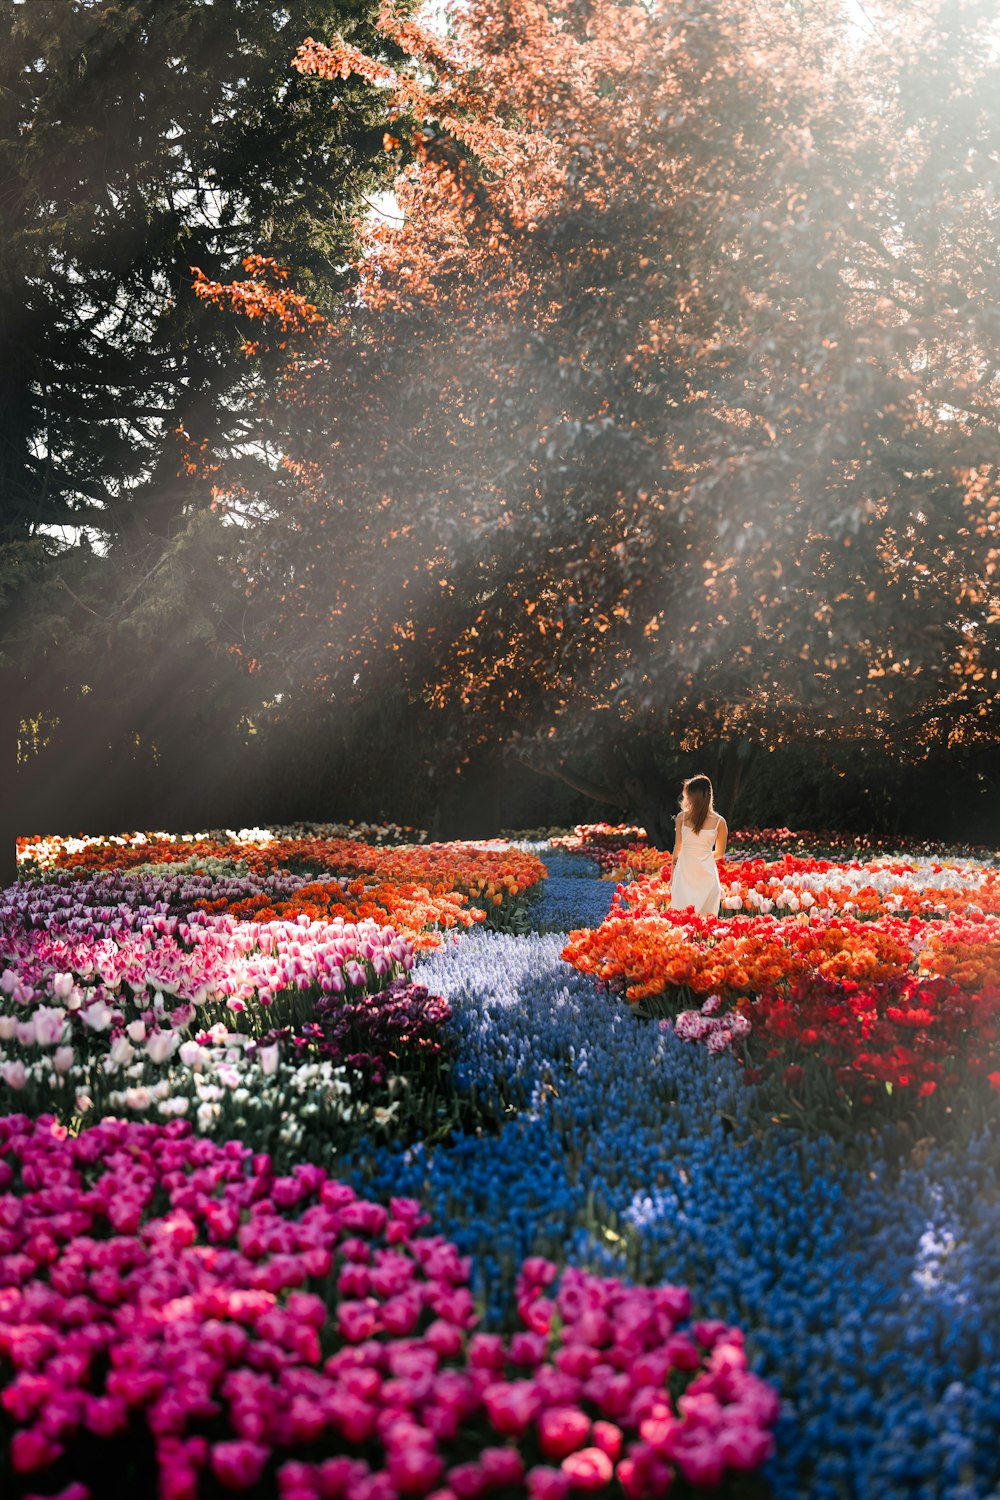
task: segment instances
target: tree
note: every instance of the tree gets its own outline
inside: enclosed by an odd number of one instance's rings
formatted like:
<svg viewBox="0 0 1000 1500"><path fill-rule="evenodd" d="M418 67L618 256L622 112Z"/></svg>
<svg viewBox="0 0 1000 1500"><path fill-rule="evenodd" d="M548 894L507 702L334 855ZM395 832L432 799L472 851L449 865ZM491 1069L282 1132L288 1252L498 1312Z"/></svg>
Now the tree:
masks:
<svg viewBox="0 0 1000 1500"><path fill-rule="evenodd" d="M338 25L359 37L371 36L370 10L361 4L295 0L280 7L257 0L231 0L208 6L190 0L124 5L114 0L4 0L0 8L4 86L0 94L0 194L3 203L4 251L0 273L0 367L5 418L0 453L3 535L8 541L47 525L86 525L119 538L132 524L166 533L198 491L178 477L177 427L229 449L241 440L248 376L231 329L200 315L190 289L192 262L224 272L252 247L283 256L322 304L342 286L355 242L354 215L381 178L381 109L356 86L319 91L290 66L295 43L307 28Z"/></svg>
<svg viewBox="0 0 1000 1500"><path fill-rule="evenodd" d="M496 742L663 831L663 758L724 750L731 782L761 744L879 744L887 754L926 755L937 747L996 743L998 650L996 246L989 188L998 99L991 7L976 0L883 5L860 33L838 4L699 0L653 8L572 1L485 0L453 11L448 37L385 13L382 34L412 62L396 69L342 39L304 44L297 66L329 80L364 77L396 113L386 144L402 158L396 191L404 221L369 227L357 305L322 321L273 264L257 263L238 285L203 279L201 297L262 317L261 349L290 343L283 394L300 414L284 467L262 485L219 482L229 502L255 515L247 561L254 668L288 704L335 700L344 714L369 695L397 689L461 758Z"/></svg>
<svg viewBox="0 0 1000 1500"><path fill-rule="evenodd" d="M268 379L266 369L249 370L232 325L206 317L191 292L191 263L227 275L250 248L280 255L320 305L330 306L353 276L357 217L385 175L381 102L355 83L322 88L290 67L295 46L308 29L338 27L362 41L374 37L367 0L291 0L280 6L257 0L141 0L0 0L0 410L0 545L48 558L57 583L50 621L33 612L41 633L29 676L22 621L8 619L2 635L20 644L3 669L3 741L9 751L23 716L53 715L45 690L64 702L85 683L97 694L109 631L120 639L143 601L156 610L155 588L169 573L163 562L206 495L190 456L204 443L236 462L256 429L247 419L252 397ZM135 672L127 736L142 732L162 640L146 638L147 660ZM127 680L115 671L103 707L108 724L126 714ZM94 654L71 653L83 673L74 684L61 681L59 651L84 637ZM64 585L96 566L96 609L74 601ZM13 877L11 811L0 820L0 881ZM71 556L84 528L97 548ZM185 718L181 690L172 705L178 722Z"/></svg>

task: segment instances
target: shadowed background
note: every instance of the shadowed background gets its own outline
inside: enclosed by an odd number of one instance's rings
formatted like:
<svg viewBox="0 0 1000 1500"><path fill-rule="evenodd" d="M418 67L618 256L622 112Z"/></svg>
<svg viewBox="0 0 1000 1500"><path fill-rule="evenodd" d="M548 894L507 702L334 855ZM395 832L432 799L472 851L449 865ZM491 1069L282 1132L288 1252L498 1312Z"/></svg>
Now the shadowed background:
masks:
<svg viewBox="0 0 1000 1500"><path fill-rule="evenodd" d="M998 840L996 258L997 22L988 4L937 0L918 19L903 5L688 3L641 10L604 4L479 4L452 15L463 49L358 5L6 4L0 130L4 249L0 270L2 714L5 734L4 851L15 833L235 825L308 818L390 818L450 836L624 813L665 839L681 775L707 770L731 820ZM393 185L402 217L375 222L370 207Z"/></svg>

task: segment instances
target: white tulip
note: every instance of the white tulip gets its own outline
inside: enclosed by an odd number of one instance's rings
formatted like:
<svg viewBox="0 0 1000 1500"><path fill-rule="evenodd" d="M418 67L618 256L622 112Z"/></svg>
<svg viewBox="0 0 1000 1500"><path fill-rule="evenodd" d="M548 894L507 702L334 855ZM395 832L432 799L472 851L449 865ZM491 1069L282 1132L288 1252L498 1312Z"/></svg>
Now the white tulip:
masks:
<svg viewBox="0 0 1000 1500"><path fill-rule="evenodd" d="M209 1054L196 1042L189 1039L182 1043L178 1051L179 1060L187 1067L200 1071L203 1068Z"/></svg>
<svg viewBox="0 0 1000 1500"><path fill-rule="evenodd" d="M61 1008L41 1006L34 1012L35 1036L36 1044L43 1047L55 1046L62 1040L66 1025L65 1013Z"/></svg>
<svg viewBox="0 0 1000 1500"><path fill-rule="evenodd" d="M107 1030L111 1023L113 1013L110 1007L102 1001L90 1003L81 1013L84 1024L90 1029L98 1033Z"/></svg>
<svg viewBox="0 0 1000 1500"><path fill-rule="evenodd" d="M19 1060L0 1063L0 1078L13 1090L19 1090L24 1087L26 1080L26 1071L24 1063Z"/></svg>
<svg viewBox="0 0 1000 1500"><path fill-rule="evenodd" d="M177 1040L175 1034L169 1031L158 1031L148 1038L146 1042L146 1052L151 1061L158 1065L167 1061L172 1055L175 1049Z"/></svg>
<svg viewBox="0 0 1000 1500"><path fill-rule="evenodd" d="M119 1066L125 1067L131 1062L135 1054L132 1046L127 1037L123 1036L113 1039L110 1049L110 1057Z"/></svg>
<svg viewBox="0 0 1000 1500"><path fill-rule="evenodd" d="M267 1047L258 1048L257 1059L264 1076L272 1076L276 1074L279 1066L279 1045L275 1043Z"/></svg>

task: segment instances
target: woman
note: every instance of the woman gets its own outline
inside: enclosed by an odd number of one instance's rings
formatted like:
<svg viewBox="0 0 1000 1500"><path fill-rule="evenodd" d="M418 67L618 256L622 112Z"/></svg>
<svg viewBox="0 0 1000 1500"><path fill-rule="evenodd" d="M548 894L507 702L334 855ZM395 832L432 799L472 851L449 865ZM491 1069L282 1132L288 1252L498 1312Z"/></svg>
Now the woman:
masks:
<svg viewBox="0 0 1000 1500"><path fill-rule="evenodd" d="M714 810L712 782L706 775L697 775L684 781L680 810L675 821L675 843L672 856L671 891L671 909L694 909L697 914L718 916L722 891L716 862L725 852L728 831L726 821Z"/></svg>

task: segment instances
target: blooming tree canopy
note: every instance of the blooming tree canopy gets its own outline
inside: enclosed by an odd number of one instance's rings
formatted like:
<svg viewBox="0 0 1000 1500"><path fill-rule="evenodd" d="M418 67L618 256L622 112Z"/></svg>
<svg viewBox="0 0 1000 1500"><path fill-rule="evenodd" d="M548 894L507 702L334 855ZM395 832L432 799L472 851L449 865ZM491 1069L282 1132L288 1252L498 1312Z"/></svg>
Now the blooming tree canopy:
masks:
<svg viewBox="0 0 1000 1500"><path fill-rule="evenodd" d="M829 0L801 9L775 0L694 0L651 7L561 0L481 0L447 11L447 30L433 32L386 6L379 27L410 64L392 67L338 37L304 42L296 66L327 81L360 75L389 105L386 150L398 155L397 214L367 224L359 294L336 320L319 316L273 262L249 261L246 280L229 286L199 278L198 293L245 316L251 354L284 346L287 447L280 467L219 481L218 502L250 521L246 567L251 606L241 652L284 703L330 697L343 706L397 688L437 719L459 749L501 741L544 769L569 776L589 733L638 744L663 735L690 750L719 742L848 740L905 745L913 755L996 739L998 653L996 224L989 188L999 92L992 7L973 0L936 0L919 11L889 0L863 22Z"/></svg>

